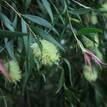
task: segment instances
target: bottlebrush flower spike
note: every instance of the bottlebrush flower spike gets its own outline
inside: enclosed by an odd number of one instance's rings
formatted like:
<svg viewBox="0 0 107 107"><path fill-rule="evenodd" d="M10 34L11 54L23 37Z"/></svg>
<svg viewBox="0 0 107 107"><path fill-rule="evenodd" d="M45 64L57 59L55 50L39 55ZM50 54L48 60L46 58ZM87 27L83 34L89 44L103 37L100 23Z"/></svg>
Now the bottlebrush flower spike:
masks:
<svg viewBox="0 0 107 107"><path fill-rule="evenodd" d="M87 65L86 64L83 68L83 75L86 80L90 82L95 82L96 81L98 77L98 73L97 69L93 66L91 67Z"/></svg>
<svg viewBox="0 0 107 107"><path fill-rule="evenodd" d="M7 65L9 71L10 79L11 79L10 82L17 84L17 81L18 83L21 79L21 70L20 70L18 62L14 60L12 60L8 62Z"/></svg>
<svg viewBox="0 0 107 107"><path fill-rule="evenodd" d="M10 78L9 74L6 69L4 63L3 65L3 61L4 60L0 59L0 71L4 76L7 80L10 80Z"/></svg>
<svg viewBox="0 0 107 107"><path fill-rule="evenodd" d="M41 51L38 44L37 43L33 43L31 47L33 51L34 57L40 61L43 65L50 65L50 66L54 64L59 62L60 58L60 55L58 50L56 46L50 42L46 40L42 39L43 40L40 40L42 47L42 53Z"/></svg>

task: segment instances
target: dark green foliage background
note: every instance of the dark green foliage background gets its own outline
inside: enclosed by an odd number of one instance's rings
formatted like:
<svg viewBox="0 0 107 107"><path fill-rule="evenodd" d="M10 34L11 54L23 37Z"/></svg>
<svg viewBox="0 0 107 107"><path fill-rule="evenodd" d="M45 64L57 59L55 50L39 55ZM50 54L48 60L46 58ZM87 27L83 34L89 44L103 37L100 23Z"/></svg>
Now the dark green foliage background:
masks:
<svg viewBox="0 0 107 107"><path fill-rule="evenodd" d="M82 71L85 64L83 55L79 45L78 45L76 40L74 36L76 34L77 38L84 44L82 40L84 36L91 40L95 44L94 37L97 33L99 40L99 47L98 47L102 54L104 58L103 62L107 62L107 46L106 48L107 42L107 11L100 10L102 6L105 2L105 0L0 0L0 58L4 60L4 62L10 60L15 59L19 62L22 73L22 78L20 82L16 85L7 82L3 76L4 75L0 75L0 107L61 107L107 107L107 67L103 66L101 70L100 68L99 76L96 82L90 83L84 79ZM32 51L30 47L32 41L36 42L40 45L39 39L41 38L45 39L51 42L57 46L61 54L61 60L58 65L53 65L52 67L46 66L42 66L34 62ZM93 25L91 18L93 12L99 21ZM72 23L73 29L69 28Z"/></svg>

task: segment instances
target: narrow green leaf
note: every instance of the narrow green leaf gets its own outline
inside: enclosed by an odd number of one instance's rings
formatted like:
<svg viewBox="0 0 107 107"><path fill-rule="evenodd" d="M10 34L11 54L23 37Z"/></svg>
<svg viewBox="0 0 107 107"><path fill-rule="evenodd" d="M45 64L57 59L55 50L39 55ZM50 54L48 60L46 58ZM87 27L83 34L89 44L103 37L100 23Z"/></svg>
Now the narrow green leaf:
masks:
<svg viewBox="0 0 107 107"><path fill-rule="evenodd" d="M9 37L7 38L16 37L22 37L27 35L27 33L15 32L10 31L0 30L0 38Z"/></svg>
<svg viewBox="0 0 107 107"><path fill-rule="evenodd" d="M25 33L27 33L27 27L26 23L22 18L21 20L22 32ZM27 36L25 37L24 35L23 39L24 43L24 47L25 47L27 53L28 43L28 37Z"/></svg>
<svg viewBox="0 0 107 107"><path fill-rule="evenodd" d="M50 28L52 27L50 23L46 20L38 16L30 15L23 15L25 18L33 22L34 23L41 25L45 27Z"/></svg>
<svg viewBox="0 0 107 107"><path fill-rule="evenodd" d="M31 2L31 0L23 0L23 3L26 9L28 9Z"/></svg>
<svg viewBox="0 0 107 107"><path fill-rule="evenodd" d="M80 35L85 35L93 33L102 33L102 30L97 28L84 28L80 29L77 33Z"/></svg>
<svg viewBox="0 0 107 107"><path fill-rule="evenodd" d="M7 37L6 39L5 37L5 48L7 49L8 53L12 59L15 59L14 50L13 45L13 41L8 41Z"/></svg>
<svg viewBox="0 0 107 107"><path fill-rule="evenodd" d="M42 18L38 16L30 15L26 14L28 15L23 15L23 17L31 21L32 22L40 25L48 28L53 30L54 32L58 34L58 33L54 27L45 19Z"/></svg>
<svg viewBox="0 0 107 107"><path fill-rule="evenodd" d="M65 25L65 23L64 19L61 14L62 14L55 5L55 4L51 2L51 3L56 11L58 15L58 16L64 25ZM64 9L64 11L65 11L65 10Z"/></svg>
<svg viewBox="0 0 107 107"><path fill-rule="evenodd" d="M6 15L0 12L0 19L4 24L10 31L14 31L14 28L11 21L10 21Z"/></svg>
<svg viewBox="0 0 107 107"><path fill-rule="evenodd" d="M72 86L72 81L71 70L71 66L70 62L66 59L64 57L64 60L67 65L69 73L69 79Z"/></svg>
<svg viewBox="0 0 107 107"><path fill-rule="evenodd" d="M53 22L53 15L50 5L51 4L47 1L49 0L42 0L43 4L47 11L50 17L52 22Z"/></svg>
<svg viewBox="0 0 107 107"><path fill-rule="evenodd" d="M58 82L58 88L56 92L57 93L60 91L64 84L64 73L63 68L60 69L62 69L59 81Z"/></svg>
<svg viewBox="0 0 107 107"><path fill-rule="evenodd" d="M85 14L89 12L91 11L88 9L83 9L85 8L78 9L70 8L69 13L76 15L80 15Z"/></svg>
<svg viewBox="0 0 107 107"><path fill-rule="evenodd" d="M58 43L51 35L39 28L32 26L32 27L34 31L35 32L43 38L51 42L61 49L63 52L64 50L65 49L61 46L62 45Z"/></svg>
<svg viewBox="0 0 107 107"><path fill-rule="evenodd" d="M18 17L16 14L13 21L13 25L15 29L17 27Z"/></svg>

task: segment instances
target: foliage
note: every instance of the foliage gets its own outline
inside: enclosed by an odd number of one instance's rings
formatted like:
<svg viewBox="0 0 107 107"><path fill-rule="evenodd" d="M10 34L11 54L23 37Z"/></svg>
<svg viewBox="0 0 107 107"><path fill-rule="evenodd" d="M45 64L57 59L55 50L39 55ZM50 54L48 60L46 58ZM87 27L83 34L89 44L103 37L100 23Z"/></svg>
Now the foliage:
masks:
<svg viewBox="0 0 107 107"><path fill-rule="evenodd" d="M58 107L56 106L63 107L107 107L107 87L106 83L107 79L106 65L107 55L107 47L106 49L107 41L107 2L103 0L40 0L0 0L0 73L1 71L0 80L0 106L5 107ZM37 46L34 51L32 48L32 44L36 44ZM43 62L48 60L45 65ZM94 78L94 81L88 80ZM42 58L39 58L41 53ZM48 63L50 60L51 59L51 63ZM39 53L39 56L36 55ZM36 57L34 55L35 52Z"/></svg>

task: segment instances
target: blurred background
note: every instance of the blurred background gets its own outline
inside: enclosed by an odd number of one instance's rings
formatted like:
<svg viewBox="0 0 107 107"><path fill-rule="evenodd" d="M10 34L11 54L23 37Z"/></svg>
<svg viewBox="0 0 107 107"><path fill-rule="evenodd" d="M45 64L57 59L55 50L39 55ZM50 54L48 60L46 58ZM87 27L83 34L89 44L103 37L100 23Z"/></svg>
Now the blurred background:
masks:
<svg viewBox="0 0 107 107"><path fill-rule="evenodd" d="M0 0L0 72L1 70L0 79L0 106L5 107L107 107L107 44L107 0ZM36 60L39 58L34 58L34 54L31 48L32 43L37 43L42 51L42 44L39 40L44 39L55 45L58 51L57 55L60 54L60 61L59 61L51 66L49 64L45 65L41 63L41 59L40 61ZM5 69L6 67L12 60L18 63L9 67L8 68L8 73ZM7 80L10 76L11 71L13 70L11 80L13 79L13 81ZM17 73L20 69L21 73Z"/></svg>

